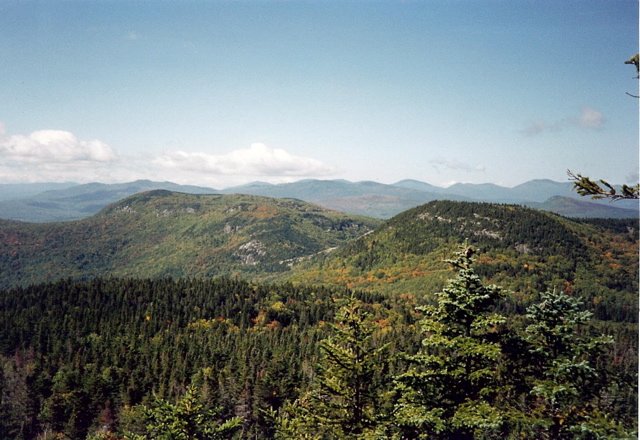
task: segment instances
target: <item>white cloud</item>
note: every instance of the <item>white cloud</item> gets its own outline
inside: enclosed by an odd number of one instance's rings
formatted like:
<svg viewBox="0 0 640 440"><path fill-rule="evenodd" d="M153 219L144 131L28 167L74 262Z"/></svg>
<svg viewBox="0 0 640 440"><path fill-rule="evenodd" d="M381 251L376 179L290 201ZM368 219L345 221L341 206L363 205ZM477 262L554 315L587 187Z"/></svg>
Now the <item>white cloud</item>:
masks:
<svg viewBox="0 0 640 440"><path fill-rule="evenodd" d="M110 176L115 166L120 163L120 158L114 150L102 141L96 140L85 141L77 139L71 132L56 130L43 130L35 131L28 135L7 135L4 124L0 123L0 176L3 182L71 181L77 181L82 182L104 180Z"/></svg>
<svg viewBox="0 0 640 440"><path fill-rule="evenodd" d="M527 122L521 132L526 136L531 137L536 136L544 132L558 132L566 129L572 127L591 130L603 130L606 120L603 114L599 111L587 106L582 106L580 116L572 118L567 118L552 122L547 122L543 120L532 120Z"/></svg>
<svg viewBox="0 0 640 440"><path fill-rule="evenodd" d="M22 163L41 163L46 164L82 162L95 162L104 163L116 161L118 157L114 150L104 143L98 140L84 141L78 140L71 132L55 130L44 130L36 131L28 135L20 135L4 136L4 126L0 130L0 158L7 162Z"/></svg>
<svg viewBox="0 0 640 440"><path fill-rule="evenodd" d="M80 141L71 132L55 130L40 130L27 135L8 135L0 121L0 182L52 182L71 181L80 183L93 182L122 182L143 179L162 181L169 180L177 183L210 186L219 188L241 184L256 179L277 183L292 181L307 177L318 177L336 174L336 170L320 161L312 158L296 156L282 149L274 149L258 143L223 155L217 155L201 152L172 151L156 157L146 154L120 156L110 147L100 140Z"/></svg>
<svg viewBox="0 0 640 440"><path fill-rule="evenodd" d="M572 120L573 125L584 128L596 130L600 130L604 127L605 119L602 113L592 108L587 106L582 106L581 113L580 117Z"/></svg>
<svg viewBox="0 0 640 440"><path fill-rule="evenodd" d="M208 153L176 151L167 153L155 159L154 163L162 167L195 172L223 175L270 176L323 176L333 174L335 170L320 161L310 158L295 156L282 149L273 149L261 143L253 143L249 149L239 149L223 155L213 155Z"/></svg>
<svg viewBox="0 0 640 440"><path fill-rule="evenodd" d="M455 160L447 160L440 157L429 161L434 168L439 172L441 168L445 168L453 170L462 170L468 172L483 172L487 169L483 164L479 164L473 165Z"/></svg>

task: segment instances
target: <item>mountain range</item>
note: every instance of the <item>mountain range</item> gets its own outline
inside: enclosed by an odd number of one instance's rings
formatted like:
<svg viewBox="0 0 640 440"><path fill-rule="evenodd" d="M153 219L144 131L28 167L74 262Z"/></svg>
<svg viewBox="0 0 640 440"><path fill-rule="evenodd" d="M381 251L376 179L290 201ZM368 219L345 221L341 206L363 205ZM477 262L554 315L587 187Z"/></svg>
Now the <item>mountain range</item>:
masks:
<svg viewBox="0 0 640 440"><path fill-rule="evenodd" d="M137 405L157 399L158 420L183 422L172 414L195 414L190 408L220 408L220 414L242 415L244 430L229 439L274 439L274 413L290 405L307 409L310 384L324 370L326 341L337 341L351 375L377 384L406 376L408 361L421 357L430 361L448 349L433 377L448 372L451 358L456 364L455 395L479 377L497 376L488 401L510 402L499 414L516 413L514 433L505 429L484 438L522 437L524 415L541 409L539 386L567 389L565 377L577 377L585 390L570 405L586 397L584 415L604 414L630 432L637 432L638 274L639 219L574 219L519 205L440 200L431 201L384 220L342 213L296 199L233 194L193 194L153 189L120 199L89 218L74 221L37 223L0 219L0 401L0 438L35 439L44 436L74 439L133 438L149 421ZM482 363L482 375L467 375L459 353L473 360L488 352L493 364ZM168 402L192 387L201 393L183 407ZM532 323L539 322L546 352L530 344ZM541 370L541 364L564 368L560 379ZM540 362L547 351L563 353L562 361ZM431 353L417 350L433 340L446 342ZM379 392L396 409L395 390ZM375 353L377 357L353 364L362 353ZM605 430L601 438L632 438ZM544 426L554 425L557 413L553 407ZM565 341L584 341L579 348L567 350ZM362 375L358 365L385 376ZM590 390L602 380L610 381L596 394ZM535 321L531 310L546 314L544 320ZM474 258L470 268L463 256ZM162 438L153 431L147 438Z"/></svg>
<svg viewBox="0 0 640 440"><path fill-rule="evenodd" d="M392 184L384 184L370 181L354 182L343 180L302 180L294 183L274 184L255 182L245 185L218 190L211 188L145 180L116 184L91 183L87 184L0 184L0 218L32 222L47 222L76 220L86 218L97 213L106 206L133 194L158 189L196 194L243 194L279 198L295 198L338 211L383 219L388 219L406 210L434 200L445 200L519 204L560 214L569 217L638 218L638 202L627 200L613 203L607 200L594 200L582 198L572 191L572 183L538 179L510 188L492 184L456 184L446 188L439 187L415 180L405 180Z"/></svg>
<svg viewBox="0 0 640 440"><path fill-rule="evenodd" d="M0 219L0 289L68 278L85 280L98 277L175 278L210 278L224 276L266 281L287 281L338 286L398 294L435 291L450 274L444 261L463 244L473 245L482 252L476 268L481 275L526 296L554 288L572 289L603 310L601 319L611 313L631 320L637 308L638 270L637 252L639 227L637 219L571 219L536 209L515 205L452 201L432 201L401 213L386 221L357 215L345 214L295 199L281 199L250 195L191 194L154 190L127 197L109 206L90 218L70 222L32 223Z"/></svg>

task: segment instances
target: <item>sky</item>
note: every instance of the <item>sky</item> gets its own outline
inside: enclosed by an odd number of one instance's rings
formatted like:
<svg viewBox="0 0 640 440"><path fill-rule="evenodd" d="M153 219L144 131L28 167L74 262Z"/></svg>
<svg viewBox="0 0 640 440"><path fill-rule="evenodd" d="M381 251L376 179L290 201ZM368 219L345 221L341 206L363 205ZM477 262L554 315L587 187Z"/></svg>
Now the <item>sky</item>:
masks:
<svg viewBox="0 0 640 440"><path fill-rule="evenodd" d="M638 182L638 100L626 94L639 94L635 66L623 64L638 51L638 0L245 0L53 1L5 0L0 3L0 183L57 182L126 182L141 179L223 188L258 181L282 183L308 179L340 179L389 183L409 178L444 187L457 182L490 183L511 187L533 179L567 180L567 170L619 184Z"/></svg>

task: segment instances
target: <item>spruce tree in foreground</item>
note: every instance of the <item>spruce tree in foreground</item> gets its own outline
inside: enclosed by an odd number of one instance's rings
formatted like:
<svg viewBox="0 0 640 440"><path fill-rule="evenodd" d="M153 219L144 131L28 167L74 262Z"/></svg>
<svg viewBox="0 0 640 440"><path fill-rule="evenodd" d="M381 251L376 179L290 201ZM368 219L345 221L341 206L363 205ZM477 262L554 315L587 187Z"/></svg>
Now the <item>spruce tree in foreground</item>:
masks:
<svg viewBox="0 0 640 440"><path fill-rule="evenodd" d="M218 411L206 408L199 402L198 390L193 387L189 387L184 395L175 405L163 399L157 398L149 406L141 405L133 410L132 418L139 417L136 421L139 426L133 426L123 432L125 440L227 440L233 437L234 432L238 431L243 420L236 417L224 421L218 420Z"/></svg>
<svg viewBox="0 0 640 440"><path fill-rule="evenodd" d="M493 307L504 294L496 285L484 286L472 267L474 250L469 247L457 253L454 259L447 261L459 272L442 291L436 294L436 304L417 309L423 313L421 324L424 336L422 351L408 358L413 364L408 371L397 378L399 397L396 420L401 433L396 438L409 439L466 439L483 438L485 433L499 430L505 424L505 416L497 404L499 397L499 363L502 355L498 332L499 326L505 322L505 317L493 312Z"/></svg>
<svg viewBox="0 0 640 440"><path fill-rule="evenodd" d="M568 439L609 439L636 438L626 433L621 423L606 412L607 401L611 395L609 388L622 385L615 383L615 374L603 370L598 364L604 353L604 348L614 340L610 337L601 335L590 335L585 326L591 320L592 312L582 310L582 302L563 291L541 293L540 302L527 309L527 316L532 322L526 329L526 338L530 346L531 362L537 366L530 393L531 405L527 411L532 431L530 438L559 440Z"/></svg>
<svg viewBox="0 0 640 440"><path fill-rule="evenodd" d="M279 420L278 439L372 439L383 438L391 404L386 406L389 386L389 380L386 374L387 358L386 345L378 346L374 340L375 325L360 301L352 298L338 311L332 335L321 342L322 357L316 369L310 391L294 402L286 407Z"/></svg>

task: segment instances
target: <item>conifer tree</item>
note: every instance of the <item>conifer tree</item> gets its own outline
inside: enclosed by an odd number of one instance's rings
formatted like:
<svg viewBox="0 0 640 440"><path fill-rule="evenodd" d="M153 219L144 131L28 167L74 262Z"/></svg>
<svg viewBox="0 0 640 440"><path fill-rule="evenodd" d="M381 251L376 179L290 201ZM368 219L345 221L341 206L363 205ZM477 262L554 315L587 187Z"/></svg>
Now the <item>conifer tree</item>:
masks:
<svg viewBox="0 0 640 440"><path fill-rule="evenodd" d="M494 285L484 286L472 267L474 248L467 247L456 254L455 259L447 261L459 272L442 291L435 294L437 304L418 308L424 314L421 323L424 336L422 350L409 358L413 365L396 379L400 398L397 408L396 421L402 432L401 438L432 439L468 439L481 438L480 434L499 429L505 422L505 416L496 403L499 390L498 376L499 361L502 355L497 328L506 321L504 317L492 312L492 308L503 294L500 288Z"/></svg>
<svg viewBox="0 0 640 440"><path fill-rule="evenodd" d="M285 408L284 413L279 419L278 439L370 439L383 438L390 408L388 402L390 381L387 375L388 359L386 355L387 345L378 346L373 339L375 326L369 313L365 312L362 303L351 297L347 304L338 311L331 336L321 341L322 359L317 367L310 391Z"/></svg>
<svg viewBox="0 0 640 440"><path fill-rule="evenodd" d="M606 414L606 392L612 381L605 371L597 365L605 347L612 342L612 338L604 335L589 335L584 327L591 320L592 313L582 309L582 302L563 291L541 293L540 302L526 309L531 323L526 329L526 338L530 345L531 360L538 368L532 384L531 395L533 400L529 413L533 432L531 438L560 440L573 439L629 438L621 425Z"/></svg>
<svg viewBox="0 0 640 440"><path fill-rule="evenodd" d="M575 174L569 170L566 170L570 180L573 181L573 188L580 196L589 196L593 199L603 199L607 198L614 201L628 199L640 199L640 183L633 186L624 185L618 190L605 180L601 179L597 182L579 173Z"/></svg>
<svg viewBox="0 0 640 440"><path fill-rule="evenodd" d="M175 405L163 399L156 398L150 406L141 406L137 408L137 413L142 416L143 425L124 432L124 439L129 440L226 440L232 438L233 433L238 430L242 422L241 418L234 418L224 421L219 421L217 411L209 409L199 402L198 391L195 387L189 387L184 395Z"/></svg>

